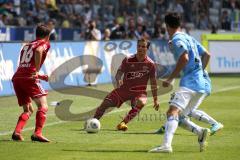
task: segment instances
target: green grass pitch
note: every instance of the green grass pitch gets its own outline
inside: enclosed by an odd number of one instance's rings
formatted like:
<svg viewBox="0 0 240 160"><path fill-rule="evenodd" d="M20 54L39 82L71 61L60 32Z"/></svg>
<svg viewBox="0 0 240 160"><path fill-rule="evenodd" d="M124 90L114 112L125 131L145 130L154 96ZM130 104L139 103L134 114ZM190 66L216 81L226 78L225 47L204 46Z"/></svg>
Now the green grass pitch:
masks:
<svg viewBox="0 0 240 160"><path fill-rule="evenodd" d="M197 136L180 128L178 128L173 140L173 154L146 153L148 150L160 144L163 139L163 135L151 134L164 123L164 114L168 106L168 101L170 93L159 97L160 106L161 108L159 112L154 111L152 107L152 98L148 98L148 103L139 116L129 124L129 130L126 132L120 132L115 130L116 125L121 121L121 117L125 115L130 108L124 104L120 109L116 109L112 112L104 116L101 120L102 130L96 134L88 134L82 130L84 122L80 121L68 122L59 120L55 114L53 106L49 106L47 125L44 129L44 135L53 141L47 144L37 143L31 142L30 137L33 131L35 117L35 113L30 119L23 133L25 140L24 142L15 142L11 141L11 134L15 126L18 116L22 111L17 105L16 97L0 97L0 160L23 160L27 159L42 160L46 159L51 160L75 160L79 159L84 160L108 160L117 159L122 160L126 159L131 160L175 159L179 160L184 159L193 159L195 160L202 159L220 160L218 159L228 160L239 159L240 138L240 127L239 123L240 117L240 76L216 76L212 77L213 91L212 95L203 102L200 108L205 111L213 117L224 124L224 129L215 135L210 137L208 141L209 145L206 151L202 153L199 152L199 147L197 141ZM70 108L71 112L76 114L94 108L100 104L101 100L80 96L65 95L54 92L50 92L48 98L48 102L70 99L74 102ZM110 91L113 87L110 85L98 85L98 89ZM201 122L196 122L202 126L209 127Z"/></svg>

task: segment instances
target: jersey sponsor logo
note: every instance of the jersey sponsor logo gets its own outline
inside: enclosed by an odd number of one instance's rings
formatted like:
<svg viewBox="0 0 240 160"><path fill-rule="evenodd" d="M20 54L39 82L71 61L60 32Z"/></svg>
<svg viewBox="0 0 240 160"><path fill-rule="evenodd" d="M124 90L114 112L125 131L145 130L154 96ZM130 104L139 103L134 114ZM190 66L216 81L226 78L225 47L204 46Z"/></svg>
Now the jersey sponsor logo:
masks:
<svg viewBox="0 0 240 160"><path fill-rule="evenodd" d="M150 68L147 66L143 66L143 70L148 70Z"/></svg>
<svg viewBox="0 0 240 160"><path fill-rule="evenodd" d="M149 71L147 70L143 70L141 71L131 72L127 72L126 76L127 78L127 80L133 80L131 79L141 78L149 73Z"/></svg>

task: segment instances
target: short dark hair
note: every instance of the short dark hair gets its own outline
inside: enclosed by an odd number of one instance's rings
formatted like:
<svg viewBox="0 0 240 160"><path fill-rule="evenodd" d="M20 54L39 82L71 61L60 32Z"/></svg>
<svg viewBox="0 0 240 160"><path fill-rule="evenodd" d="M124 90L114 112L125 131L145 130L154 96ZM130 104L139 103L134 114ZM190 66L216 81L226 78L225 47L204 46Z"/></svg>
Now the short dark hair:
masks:
<svg viewBox="0 0 240 160"><path fill-rule="evenodd" d="M176 28L180 27L181 23L181 18L179 14L175 12L172 12L165 15L165 21L166 25L167 25L172 28Z"/></svg>
<svg viewBox="0 0 240 160"><path fill-rule="evenodd" d="M49 36L50 32L50 30L46 25L42 24L41 24L37 26L36 29L36 38L44 38L48 36Z"/></svg>
<svg viewBox="0 0 240 160"><path fill-rule="evenodd" d="M139 44L141 42L147 43L147 47L149 50L150 44L151 44L149 40L145 38L140 38L142 39L138 39L137 44Z"/></svg>

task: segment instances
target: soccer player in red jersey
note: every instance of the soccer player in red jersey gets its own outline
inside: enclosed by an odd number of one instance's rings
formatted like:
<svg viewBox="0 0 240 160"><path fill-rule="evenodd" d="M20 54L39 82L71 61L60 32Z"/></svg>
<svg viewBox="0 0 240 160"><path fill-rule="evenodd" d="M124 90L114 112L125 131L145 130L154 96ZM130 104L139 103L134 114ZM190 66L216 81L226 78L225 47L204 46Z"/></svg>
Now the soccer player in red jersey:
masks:
<svg viewBox="0 0 240 160"><path fill-rule="evenodd" d="M46 120L46 113L48 109L46 96L47 94L45 90L42 87L40 83L40 79L43 80L48 81L48 75L39 75L39 71L41 67L45 60L48 51L50 47L49 40L49 36L50 30L47 26L43 25L38 25L36 29L36 40L33 41L23 46L20 55L20 59L18 68L12 79L13 84L14 88L18 101L19 106L23 106L23 113L19 117L16 127L12 135L12 139L16 141L22 141L24 140L21 134L21 132L26 123L33 112L33 107L31 101L33 100L36 104L38 108L36 115L36 119L35 130L34 134L31 136L32 141L49 142L49 140L42 135L42 129Z"/></svg>
<svg viewBox="0 0 240 160"><path fill-rule="evenodd" d="M94 118L100 119L103 115L106 109L117 106L118 107L127 100L131 101L132 108L120 124L116 125L118 130L126 131L128 128L126 124L131 120L139 113L146 103L147 98L146 91L148 80L150 79L151 88L154 102L154 106L155 110L158 110L159 106L157 95L156 71L154 62L147 56L147 52L150 45L149 41L145 39L140 39L137 43L137 53L131 57L127 57L123 60L121 65L119 68L115 77L116 78L117 88L115 89L108 95L106 97L102 103L97 109L95 113ZM123 75L123 80L121 79Z"/></svg>

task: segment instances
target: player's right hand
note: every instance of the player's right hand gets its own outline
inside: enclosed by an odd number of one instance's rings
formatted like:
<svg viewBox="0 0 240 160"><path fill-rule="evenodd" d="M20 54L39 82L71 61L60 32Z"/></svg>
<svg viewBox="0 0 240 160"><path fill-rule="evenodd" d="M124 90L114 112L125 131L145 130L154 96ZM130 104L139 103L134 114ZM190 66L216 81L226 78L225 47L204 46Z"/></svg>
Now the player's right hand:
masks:
<svg viewBox="0 0 240 160"><path fill-rule="evenodd" d="M33 79L38 79L43 80L47 82L48 82L49 78L48 75L39 75L37 71L36 74L35 72L32 76Z"/></svg>
<svg viewBox="0 0 240 160"><path fill-rule="evenodd" d="M168 80L164 80L162 83L162 86L165 87L167 87L172 83L173 79L166 79Z"/></svg>
<svg viewBox="0 0 240 160"><path fill-rule="evenodd" d="M163 87L167 87L171 84L167 81L163 81L162 84Z"/></svg>
<svg viewBox="0 0 240 160"><path fill-rule="evenodd" d="M48 82L49 78L48 75L38 75L38 78L47 82Z"/></svg>
<svg viewBox="0 0 240 160"><path fill-rule="evenodd" d="M36 79L38 79L38 72L35 72L33 73L31 78Z"/></svg>
<svg viewBox="0 0 240 160"><path fill-rule="evenodd" d="M117 88L120 88L121 85L123 85L123 81L122 80L118 80L117 83Z"/></svg>
<svg viewBox="0 0 240 160"><path fill-rule="evenodd" d="M160 106L158 102L156 101L158 100L154 101L154 105L153 108L157 111L158 111Z"/></svg>

